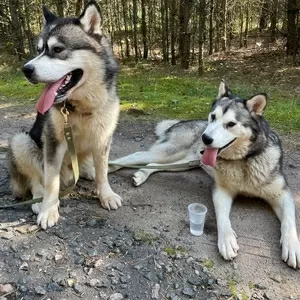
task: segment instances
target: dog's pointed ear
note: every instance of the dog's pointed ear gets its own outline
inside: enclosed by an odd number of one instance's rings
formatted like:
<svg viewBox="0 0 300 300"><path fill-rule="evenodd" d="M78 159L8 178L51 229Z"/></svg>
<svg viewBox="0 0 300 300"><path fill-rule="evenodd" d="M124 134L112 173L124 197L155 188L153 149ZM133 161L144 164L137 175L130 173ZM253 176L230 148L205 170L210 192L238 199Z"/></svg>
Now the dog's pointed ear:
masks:
<svg viewBox="0 0 300 300"><path fill-rule="evenodd" d="M263 115L263 113L267 103L267 95L262 93L254 96L247 100L246 101L246 105L249 111L252 112L253 112L258 115Z"/></svg>
<svg viewBox="0 0 300 300"><path fill-rule="evenodd" d="M87 33L91 34L95 34L102 35L102 20L100 8L97 3L97 2L93 0L88 3L83 12L79 18L81 24L82 24L83 28Z"/></svg>
<svg viewBox="0 0 300 300"><path fill-rule="evenodd" d="M232 93L226 84L224 79L222 79L220 83L218 92L217 99L220 99L224 97L228 97L232 96Z"/></svg>
<svg viewBox="0 0 300 300"><path fill-rule="evenodd" d="M47 8L46 5L43 5L42 8L43 9L44 23L47 24L51 23L57 19L58 17Z"/></svg>

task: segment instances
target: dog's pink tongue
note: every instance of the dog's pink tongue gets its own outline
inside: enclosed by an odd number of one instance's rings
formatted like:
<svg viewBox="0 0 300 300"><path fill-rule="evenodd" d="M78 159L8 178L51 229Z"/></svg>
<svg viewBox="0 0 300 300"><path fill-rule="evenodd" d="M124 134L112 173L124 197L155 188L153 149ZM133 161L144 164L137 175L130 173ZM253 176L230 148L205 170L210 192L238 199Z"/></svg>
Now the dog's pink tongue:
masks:
<svg viewBox="0 0 300 300"><path fill-rule="evenodd" d="M61 85L65 78L65 77L61 79L54 83L50 83L45 86L39 99L36 105L36 109L42 114L43 114L49 110L53 104L55 99L55 93Z"/></svg>
<svg viewBox="0 0 300 300"><path fill-rule="evenodd" d="M215 165L217 157L218 152L218 148L213 148L209 147L207 148L206 148L202 156L202 158L201 160L203 164L208 165L213 167Z"/></svg>

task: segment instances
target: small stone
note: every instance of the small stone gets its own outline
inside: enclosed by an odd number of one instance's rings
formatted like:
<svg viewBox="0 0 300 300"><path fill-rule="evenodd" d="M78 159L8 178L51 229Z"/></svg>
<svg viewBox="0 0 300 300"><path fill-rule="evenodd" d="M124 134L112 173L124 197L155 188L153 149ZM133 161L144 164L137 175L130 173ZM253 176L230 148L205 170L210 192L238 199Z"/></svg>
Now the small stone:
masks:
<svg viewBox="0 0 300 300"><path fill-rule="evenodd" d="M109 298L109 300L119 300L123 299L123 295L119 293L116 293L112 294Z"/></svg>
<svg viewBox="0 0 300 300"><path fill-rule="evenodd" d="M29 255L24 254L20 256L20 259L23 261L29 261L30 259L30 255Z"/></svg>
<svg viewBox="0 0 300 300"><path fill-rule="evenodd" d="M59 254L55 254L54 259L55 261L59 261L59 260L63 259L63 255Z"/></svg>
<svg viewBox="0 0 300 300"><path fill-rule="evenodd" d="M233 266L234 270L237 270L238 268L238 264L235 262L233 262Z"/></svg>
<svg viewBox="0 0 300 300"><path fill-rule="evenodd" d="M16 245L11 245L11 250L15 253L19 252L18 251L18 249Z"/></svg>
<svg viewBox="0 0 300 300"><path fill-rule="evenodd" d="M52 281L59 284L59 285L64 286L65 286L65 276L61 274L56 274L52 277Z"/></svg>
<svg viewBox="0 0 300 300"><path fill-rule="evenodd" d="M271 279L278 283L281 283L282 282L282 278L280 274L276 274L274 277L270 277Z"/></svg>
<svg viewBox="0 0 300 300"><path fill-rule="evenodd" d="M192 277L188 279L188 283L189 283L193 285L197 286L202 284L202 279L198 277Z"/></svg>
<svg viewBox="0 0 300 300"><path fill-rule="evenodd" d="M87 221L86 224L88 226L93 227L97 225L97 220L95 219L91 219Z"/></svg>
<svg viewBox="0 0 300 300"><path fill-rule="evenodd" d="M118 283L118 279L114 277L112 279L111 277L111 282L113 285L117 285Z"/></svg>
<svg viewBox="0 0 300 300"><path fill-rule="evenodd" d="M126 275L128 276L121 276L120 281L121 283L125 284L129 282L131 278L130 275Z"/></svg>
<svg viewBox="0 0 300 300"><path fill-rule="evenodd" d="M50 292L59 292L63 291L63 288L55 282L50 282L52 283L47 284L47 291Z"/></svg>
<svg viewBox="0 0 300 300"><path fill-rule="evenodd" d="M99 286L100 287L107 288L109 285L110 284L108 280L104 278L105 279L100 280L98 287Z"/></svg>
<svg viewBox="0 0 300 300"><path fill-rule="evenodd" d="M85 258L81 256L81 257L76 258L74 262L74 263L78 265L82 265L84 263L85 259Z"/></svg>
<svg viewBox="0 0 300 300"><path fill-rule="evenodd" d="M158 283L154 285L152 289L151 296L152 299L159 299L159 294L160 286Z"/></svg>
<svg viewBox="0 0 300 300"><path fill-rule="evenodd" d="M75 292L79 294L81 294L83 291L83 286L77 283L73 286Z"/></svg>
<svg viewBox="0 0 300 300"><path fill-rule="evenodd" d="M260 284L254 284L254 288L262 290L268 289L266 287Z"/></svg>
<svg viewBox="0 0 300 300"><path fill-rule="evenodd" d="M156 277L152 272L149 272L145 274L144 277L150 281L155 281Z"/></svg>
<svg viewBox="0 0 300 300"><path fill-rule="evenodd" d="M186 261L189 265L192 261L193 263L194 258L192 257L189 257Z"/></svg>
<svg viewBox="0 0 300 300"><path fill-rule="evenodd" d="M270 295L266 293L263 294L264 299L271 300L272 299Z"/></svg>
<svg viewBox="0 0 300 300"><path fill-rule="evenodd" d="M94 266L96 268L100 267L103 263L103 260L101 259L99 259L95 261Z"/></svg>
<svg viewBox="0 0 300 300"><path fill-rule="evenodd" d="M165 266L165 271L166 273L170 273L174 271L173 270L172 266L168 265Z"/></svg>
<svg viewBox="0 0 300 300"><path fill-rule="evenodd" d="M107 299L107 294L105 292L101 291L99 293L100 299Z"/></svg>
<svg viewBox="0 0 300 300"><path fill-rule="evenodd" d="M28 291L28 288L26 286L22 285L21 284L18 288L19 291L24 293Z"/></svg>
<svg viewBox="0 0 300 300"><path fill-rule="evenodd" d="M182 294L183 294L190 297L191 298L195 296L196 294L196 292L191 288L185 288L182 290Z"/></svg>
<svg viewBox="0 0 300 300"><path fill-rule="evenodd" d="M177 289L179 288L179 284L178 283L174 283L174 288Z"/></svg>
<svg viewBox="0 0 300 300"><path fill-rule="evenodd" d="M46 294L46 290L40 286L35 287L34 289L36 293L36 294L41 295L45 295Z"/></svg>
<svg viewBox="0 0 300 300"><path fill-rule="evenodd" d="M6 283L8 284L0 284L0 293L5 294L12 293L10 292L14 291L14 289L13 285Z"/></svg>
<svg viewBox="0 0 300 300"><path fill-rule="evenodd" d="M133 139L137 142L140 142L144 140L145 139L141 136L137 136Z"/></svg>
<svg viewBox="0 0 300 300"><path fill-rule="evenodd" d="M29 267L27 262L24 262L20 265L19 270L28 271Z"/></svg>
<svg viewBox="0 0 300 300"><path fill-rule="evenodd" d="M91 287L95 287L99 285L100 283L100 281L98 279L94 278L90 280L89 284Z"/></svg>
<svg viewBox="0 0 300 300"><path fill-rule="evenodd" d="M200 274L199 270L196 270L194 271L197 276L201 275Z"/></svg>
<svg viewBox="0 0 300 300"><path fill-rule="evenodd" d="M135 264L134 269L138 270L138 271L142 269L143 266L141 265L136 265Z"/></svg>
<svg viewBox="0 0 300 300"><path fill-rule="evenodd" d="M88 255L91 256L97 256L97 250L95 249L89 249L87 252Z"/></svg>
<svg viewBox="0 0 300 300"><path fill-rule="evenodd" d="M204 274L205 273L208 273L208 268L204 266L202 270Z"/></svg>
<svg viewBox="0 0 300 300"><path fill-rule="evenodd" d="M73 270L69 272L69 277L72 278L77 278L77 272L74 270Z"/></svg>
<svg viewBox="0 0 300 300"><path fill-rule="evenodd" d="M77 282L76 279L72 278L68 278L70 279L67 279L67 286L69 287L73 287L76 283Z"/></svg>

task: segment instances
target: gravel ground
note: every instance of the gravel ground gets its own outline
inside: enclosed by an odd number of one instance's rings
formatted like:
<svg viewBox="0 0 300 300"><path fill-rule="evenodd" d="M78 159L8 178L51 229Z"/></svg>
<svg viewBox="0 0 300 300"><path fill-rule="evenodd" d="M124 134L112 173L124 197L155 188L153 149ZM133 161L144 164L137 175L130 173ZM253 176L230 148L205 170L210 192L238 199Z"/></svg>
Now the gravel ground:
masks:
<svg viewBox="0 0 300 300"><path fill-rule="evenodd" d="M202 170L194 170L187 172L154 174L142 187L134 188L131 183L132 170L122 170L109 176L113 189L124 198L124 206L113 213L101 208L93 192L94 184L88 181L80 180L74 192L61 201L60 213L61 217L58 225L45 231L40 230L35 224L36 217L28 206L0 211L0 299L112 299L173 299L251 299L255 300L270 299L274 300L293 299L300 299L299 284L299 271L290 270L280 259L279 235L280 225L273 213L264 202L258 200L248 201L238 200L233 207L232 224L239 236L240 254L233 262L226 262L219 256L216 245L217 235L216 225L211 196L211 180ZM155 141L154 131L155 122L141 120L132 116L121 119L114 137L111 159L136 151L146 149ZM23 107L0 108L0 125L2 129L0 136L0 146L6 145L7 139L15 133L29 128L33 121L32 107ZM285 139L285 154L289 157L285 161L285 170L291 187L295 195L297 222L299 228L299 207L300 195L299 191L300 149L299 137L288 135ZM200 237L190 236L187 220L187 205L192 202L202 202L208 207L208 211L204 234ZM5 156L0 153L0 190L1 204L12 201L5 165Z"/></svg>

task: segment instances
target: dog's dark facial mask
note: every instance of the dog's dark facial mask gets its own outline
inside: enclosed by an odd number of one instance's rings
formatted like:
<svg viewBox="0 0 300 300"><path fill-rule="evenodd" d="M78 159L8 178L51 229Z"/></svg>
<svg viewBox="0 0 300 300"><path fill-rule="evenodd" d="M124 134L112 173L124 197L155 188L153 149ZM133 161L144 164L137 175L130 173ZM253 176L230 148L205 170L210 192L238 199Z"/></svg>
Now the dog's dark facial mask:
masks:
<svg viewBox="0 0 300 300"><path fill-rule="evenodd" d="M65 49L63 44L59 43L57 36L52 33L56 31L56 26L59 27L66 25L68 26L68 22L78 26L83 30L90 35L99 37L102 33L102 21L99 7L94 1L90 1L79 18L60 19L57 17L44 6L43 10L45 25L43 34L47 36L45 44L52 38L58 41L51 47L47 46L46 52L50 52L46 54L57 59L64 59L60 57L60 53L64 53ZM71 89L74 88L81 79L83 75L83 69L76 69L64 75L57 81L48 83L45 87L36 105L37 110L42 114L49 110L53 105L67 100L70 93L72 93ZM32 79L28 77L29 80Z"/></svg>
<svg viewBox="0 0 300 300"><path fill-rule="evenodd" d="M201 159L202 163L213 167L216 163L218 156L232 160L241 159L247 155L248 147L250 144L253 133L251 123L256 123L256 119L263 114L266 103L266 96L263 94L256 95L247 100L244 100L227 92L229 91L224 82L222 82L219 89L219 94L216 101L213 103L211 112L209 115L209 123L202 136L203 143L206 145Z"/></svg>

